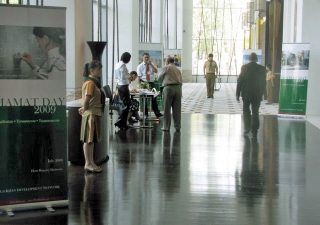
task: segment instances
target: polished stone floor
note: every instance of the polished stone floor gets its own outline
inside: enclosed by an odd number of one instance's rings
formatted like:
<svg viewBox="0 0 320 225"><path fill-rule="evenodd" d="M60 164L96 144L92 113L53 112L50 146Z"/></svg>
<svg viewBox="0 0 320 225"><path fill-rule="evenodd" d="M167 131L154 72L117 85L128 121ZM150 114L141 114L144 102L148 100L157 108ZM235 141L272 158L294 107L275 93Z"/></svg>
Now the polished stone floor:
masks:
<svg viewBox="0 0 320 225"><path fill-rule="evenodd" d="M242 102L236 102L236 83L221 83L216 85L216 90L214 94L214 99L208 99L206 91L206 83L184 83L182 86L182 91L183 95L182 100L182 113L203 114L242 114ZM277 115L279 110L279 103L274 103L270 105L265 105L266 101L263 101L259 111L260 115Z"/></svg>
<svg viewBox="0 0 320 225"><path fill-rule="evenodd" d="M306 121L280 119L273 115L260 116L261 125L257 139L241 136L242 122L242 115L210 114L182 114L182 131L177 133L173 128L170 132L161 132L161 122L150 122L152 129L130 129L126 131L119 131L110 126L105 138L109 140L104 150L110 157L109 161L102 165L103 174L90 174L84 173L82 166L69 165L69 208L57 209L55 213L39 210L27 212L18 212L13 219L1 214L0 224L24 224L115 225L207 225L212 224L231 225L320 225L320 148L320 129Z"/></svg>

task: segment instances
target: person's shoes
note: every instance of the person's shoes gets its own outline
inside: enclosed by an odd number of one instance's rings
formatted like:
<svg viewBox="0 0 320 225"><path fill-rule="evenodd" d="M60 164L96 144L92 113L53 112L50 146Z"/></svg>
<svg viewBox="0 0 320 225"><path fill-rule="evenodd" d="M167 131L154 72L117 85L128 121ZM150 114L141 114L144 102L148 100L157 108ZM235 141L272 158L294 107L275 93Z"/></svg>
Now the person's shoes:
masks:
<svg viewBox="0 0 320 225"><path fill-rule="evenodd" d="M138 121L142 121L142 117L138 116L140 117L136 117L137 122Z"/></svg>
<svg viewBox="0 0 320 225"><path fill-rule="evenodd" d="M121 126L120 121L119 121L114 124L115 126L116 127L117 127L121 130L126 130L132 127L128 126L129 125L122 125Z"/></svg>
<svg viewBox="0 0 320 225"><path fill-rule="evenodd" d="M121 126L121 121L119 120L114 124L115 126L116 127L117 127L121 129L122 125Z"/></svg>
<svg viewBox="0 0 320 225"><path fill-rule="evenodd" d="M170 131L168 129L162 128L160 129L163 131Z"/></svg>
<svg viewBox="0 0 320 225"><path fill-rule="evenodd" d="M129 117L128 122L131 124L139 122L138 121L134 119L130 118Z"/></svg>
<svg viewBox="0 0 320 225"><path fill-rule="evenodd" d="M267 105L272 105L272 103L267 103L269 102L265 103Z"/></svg>
<svg viewBox="0 0 320 225"><path fill-rule="evenodd" d="M83 169L87 172L96 173L101 173L102 171L102 169L98 167L99 168L86 167Z"/></svg>
<svg viewBox="0 0 320 225"><path fill-rule="evenodd" d="M207 96L207 98L210 98L210 96Z"/></svg>
<svg viewBox="0 0 320 225"><path fill-rule="evenodd" d="M163 114L159 112L159 113L156 114L157 119L158 119L163 116Z"/></svg>
<svg viewBox="0 0 320 225"><path fill-rule="evenodd" d="M102 172L102 168L98 166L96 169L95 167L95 169L97 173L101 173Z"/></svg>
<svg viewBox="0 0 320 225"><path fill-rule="evenodd" d="M126 125L122 127L121 130L126 130L134 127L131 125Z"/></svg>

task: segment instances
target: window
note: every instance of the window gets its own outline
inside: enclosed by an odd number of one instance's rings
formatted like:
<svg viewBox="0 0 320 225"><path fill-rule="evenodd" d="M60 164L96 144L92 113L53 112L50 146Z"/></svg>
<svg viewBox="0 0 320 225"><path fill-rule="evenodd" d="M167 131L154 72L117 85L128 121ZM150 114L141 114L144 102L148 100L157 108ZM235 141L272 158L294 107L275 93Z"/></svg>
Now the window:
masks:
<svg viewBox="0 0 320 225"><path fill-rule="evenodd" d="M193 70L192 72L194 75L203 74L203 65L206 60L209 53L214 54L214 59L218 65L220 75L238 75L242 64L242 58L246 33L242 25L243 25L242 21L243 13L247 11L247 0L193 0L193 41L192 45L193 49Z"/></svg>

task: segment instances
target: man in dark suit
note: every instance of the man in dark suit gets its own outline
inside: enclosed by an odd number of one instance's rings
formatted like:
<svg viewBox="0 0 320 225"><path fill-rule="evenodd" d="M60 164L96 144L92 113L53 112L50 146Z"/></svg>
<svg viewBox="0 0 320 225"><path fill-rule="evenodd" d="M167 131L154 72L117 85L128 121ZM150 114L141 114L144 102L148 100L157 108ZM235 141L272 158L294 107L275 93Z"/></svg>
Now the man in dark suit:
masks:
<svg viewBox="0 0 320 225"><path fill-rule="evenodd" d="M237 101L239 101L240 93L243 101L244 132L244 135L248 135L251 131L253 137L257 137L257 132L259 128L259 108L261 103L264 90L266 83L266 69L262 66L257 63L258 59L256 53L251 53L249 58L250 62L242 67L237 83L236 96ZM252 114L251 115L250 106L251 105Z"/></svg>

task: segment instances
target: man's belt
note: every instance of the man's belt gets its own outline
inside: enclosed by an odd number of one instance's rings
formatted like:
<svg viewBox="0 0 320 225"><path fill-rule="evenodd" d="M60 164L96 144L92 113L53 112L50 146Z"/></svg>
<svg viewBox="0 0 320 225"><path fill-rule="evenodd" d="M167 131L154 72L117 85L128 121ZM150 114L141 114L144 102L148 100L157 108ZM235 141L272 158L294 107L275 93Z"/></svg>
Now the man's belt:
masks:
<svg viewBox="0 0 320 225"><path fill-rule="evenodd" d="M179 85L181 84L167 84L164 86L174 86Z"/></svg>

